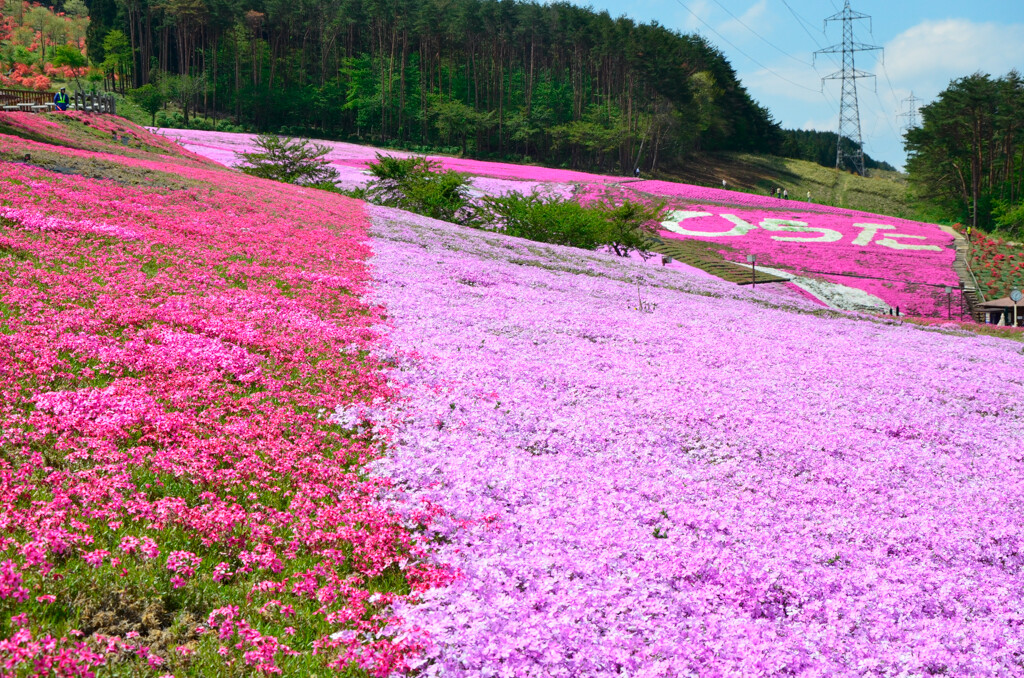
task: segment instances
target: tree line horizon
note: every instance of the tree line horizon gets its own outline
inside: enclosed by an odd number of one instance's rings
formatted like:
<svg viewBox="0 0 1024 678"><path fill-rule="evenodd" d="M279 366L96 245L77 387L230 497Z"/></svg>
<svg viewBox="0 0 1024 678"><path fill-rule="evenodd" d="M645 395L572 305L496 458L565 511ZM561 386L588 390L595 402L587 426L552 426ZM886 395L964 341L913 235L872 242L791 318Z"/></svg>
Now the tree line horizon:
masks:
<svg viewBox="0 0 1024 678"><path fill-rule="evenodd" d="M311 135L426 150L442 149L482 158L532 161L581 169L650 171L679 165L693 154L711 151L738 151L788 155L817 162L835 154L835 133L782 130L769 111L751 98L726 57L704 38L562 2L546 5L518 0L302 0L298 2L218 0L90 0L89 57L96 63L117 64L122 86L140 87L168 74L186 79L194 109L257 130Z"/></svg>

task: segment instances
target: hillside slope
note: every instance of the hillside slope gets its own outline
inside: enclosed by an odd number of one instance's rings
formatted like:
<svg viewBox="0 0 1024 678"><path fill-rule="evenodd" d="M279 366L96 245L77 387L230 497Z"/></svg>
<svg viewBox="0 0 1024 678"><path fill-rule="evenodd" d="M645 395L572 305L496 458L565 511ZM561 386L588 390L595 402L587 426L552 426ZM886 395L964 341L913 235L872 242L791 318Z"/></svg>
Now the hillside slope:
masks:
<svg viewBox="0 0 1024 678"><path fill-rule="evenodd" d="M872 169L867 177L824 167L812 162L782 157L746 154L705 154L674 171L662 173L666 179L703 186L720 187L724 178L731 189L768 195L778 188L787 189L792 199L806 200L809 192L810 202L915 220L919 215L904 174Z"/></svg>
<svg viewBox="0 0 1024 678"><path fill-rule="evenodd" d="M781 285L738 286L693 271L516 239L235 174L111 117L0 115L0 378L6 397L0 405L0 662L15 671L77 675L103 667L115 675L377 675L550 677L734 675L1020 675L1024 670L1019 584L1024 562L1024 472L1019 445L1024 433L1024 357L1019 343L973 335L946 323L928 329L887 318L829 310ZM686 189L682 200L711 206L719 193ZM489 191L528 180L490 176ZM532 181L556 187L567 175L547 174ZM749 233L773 242L762 218ZM860 219L840 211L820 211L828 219Z"/></svg>
<svg viewBox="0 0 1024 678"><path fill-rule="evenodd" d="M382 629L401 626L387 605L446 578L411 540L410 525L374 501L382 486L360 468L381 451L363 430L326 416L338 407L392 396L381 364L371 353L381 345L381 309L360 300L367 287L368 221L361 203L335 195L262 181L229 171L114 117L77 114L0 113L0 390L0 661L4 675L86 676L106 665L116 675L322 674L334 667L357 675L402 670L419 640ZM429 511L415 522L430 523Z"/></svg>
<svg viewBox="0 0 1024 678"><path fill-rule="evenodd" d="M596 254L492 235L374 207L374 299L388 308L395 380L407 397L392 414L399 429L394 450L375 466L400 488L393 500L411 507L425 500L450 517L434 535L438 557L463 573L457 581L402 612L431 635L423 670L425 676L711 676L1018 675L1024 671L1018 589L1024 543L1021 440L1024 435L1024 380L989 378L992 364L1010 375L1024 374L1024 358L1017 343L821 311L803 301L777 299L773 285L752 289Z"/></svg>
<svg viewBox="0 0 1024 678"><path fill-rule="evenodd" d="M714 252L718 261L745 265L747 254L756 254L760 267L769 267L776 277L792 279L792 285L837 309L883 313L899 308L903 314L937 317L945 314L949 300L944 292L946 286L959 287L959 280L954 270L954 237L939 226L799 200L783 200L761 195L655 180L630 178L516 164L487 162L461 158L435 157L441 167L472 175L474 187L482 194L542 192L587 201L628 199L664 203L673 211L662 225L661 237L674 242L681 238L703 243L704 252ZM237 153L252 148L252 135L168 129L160 131L196 152L229 165L237 162ZM340 185L346 189L366 184L366 169L377 153L410 154L339 142L324 142L331 150L327 157L341 174ZM702 257L687 262L717 272L721 267L701 264ZM831 171L812 165L826 175Z"/></svg>

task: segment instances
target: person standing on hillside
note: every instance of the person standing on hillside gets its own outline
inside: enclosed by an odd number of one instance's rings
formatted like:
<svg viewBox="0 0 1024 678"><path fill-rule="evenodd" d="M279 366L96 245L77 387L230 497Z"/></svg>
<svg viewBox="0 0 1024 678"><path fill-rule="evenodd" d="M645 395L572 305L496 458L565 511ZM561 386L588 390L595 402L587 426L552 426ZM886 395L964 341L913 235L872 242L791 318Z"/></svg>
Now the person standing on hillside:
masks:
<svg viewBox="0 0 1024 678"><path fill-rule="evenodd" d="M57 111L65 111L68 109L69 99L66 93L66 87L61 87L58 93L54 97L54 103Z"/></svg>
<svg viewBox="0 0 1024 678"><path fill-rule="evenodd" d="M968 225L966 230L967 240L969 242L971 242L972 230L972 226Z"/></svg>
<svg viewBox="0 0 1024 678"><path fill-rule="evenodd" d="M784 189L783 192L783 199L788 200L788 189Z"/></svg>

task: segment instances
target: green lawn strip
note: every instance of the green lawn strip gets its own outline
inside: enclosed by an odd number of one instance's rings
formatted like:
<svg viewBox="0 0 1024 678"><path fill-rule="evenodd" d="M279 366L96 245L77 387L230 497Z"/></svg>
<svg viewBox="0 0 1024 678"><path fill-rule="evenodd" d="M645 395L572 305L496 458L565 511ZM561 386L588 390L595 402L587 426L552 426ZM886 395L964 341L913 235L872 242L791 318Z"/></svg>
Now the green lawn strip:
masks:
<svg viewBox="0 0 1024 678"><path fill-rule="evenodd" d="M730 282L740 284L785 282L789 279L766 273L755 268L753 275L748 268L727 260L718 252L724 248L720 245L697 240L667 239L660 238L652 242L652 251L671 257L680 262L711 274Z"/></svg>
<svg viewBox="0 0 1024 678"><path fill-rule="evenodd" d="M814 203L918 220L927 220L927 215L909 187L906 175L896 172L870 169L867 177L839 171L812 162L788 158L740 153L712 153L698 157L678 169L655 175L662 178L716 188L720 188L724 178L729 189L762 195L773 195L776 188L786 188L792 200L806 200L809 192Z"/></svg>

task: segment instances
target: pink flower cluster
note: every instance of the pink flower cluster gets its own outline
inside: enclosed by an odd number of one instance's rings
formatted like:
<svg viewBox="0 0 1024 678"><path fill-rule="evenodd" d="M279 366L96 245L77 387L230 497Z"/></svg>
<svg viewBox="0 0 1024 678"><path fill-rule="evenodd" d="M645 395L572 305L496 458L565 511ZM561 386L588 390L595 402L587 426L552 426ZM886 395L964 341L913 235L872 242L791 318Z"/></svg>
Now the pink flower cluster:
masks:
<svg viewBox="0 0 1024 678"><path fill-rule="evenodd" d="M429 632L430 644L418 667L424 676L598 677L603 676L1014 676L1022 674L1021 578L1024 573L1024 466L1022 458L1024 382L1011 377L1024 369L1019 343L868 317L824 316L798 299L783 304L767 290L740 287L602 255L482 233L382 208L371 208L376 230L373 300L387 306L393 380L405 395L377 417L397 420L392 453L374 464L377 473L391 481L394 506L412 512L427 502L445 512L423 536L464 577L401 611L407 622Z"/></svg>
<svg viewBox="0 0 1024 678"><path fill-rule="evenodd" d="M10 638L0 639L0 655L4 660L2 664L6 675L17 675L12 669L20 667L31 667L34 676L66 676L70 678L92 678L96 675L92 669L106 664L108 658L86 643L80 642L71 643L62 648L58 640L47 634L36 638L29 628L18 628Z"/></svg>
<svg viewBox="0 0 1024 678"><path fill-rule="evenodd" d="M19 159L26 153L62 154L72 163L115 166L146 175L148 186L59 174L22 163L0 162L0 419L0 563L0 593L6 614L26 620L28 627L0 644L0 665L15 673L46 665L56 675L75 675L123 653L141 657L131 646L116 643L110 653L81 654L71 626L43 614L43 601L68 607L94 581L157 582L188 597L191 586L247 601L240 614L251 615L272 599L296 610L290 625L323 629L323 637L294 647L308 658L315 649L325 667L362 651L367 671L376 675L402 670L422 640L401 635L389 603L409 595L392 593L385 603L367 604L384 573L399 571L411 596L452 579L449 571L426 562L405 521L374 500L389 483L362 477L359 466L380 455L379 441L339 429L327 416L338 406L386 400L393 395L376 352L383 309L360 300L369 284L367 221L362 204L343 197L249 178L175 150L174 145L114 117L0 114L0 129L25 130L72 146L57 146L0 133L0 149ZM275 621L256 632L233 624L240 660L261 671L286 670L291 654L276 638L284 629ZM136 134L139 146L111 142L113 132ZM147 653L144 665L156 672L168 659ZM356 633L348 643L328 637L341 630ZM436 514L423 510L416 525L430 524Z"/></svg>
<svg viewBox="0 0 1024 678"><path fill-rule="evenodd" d="M236 652L240 654L245 665L252 667L261 674L281 674L282 670L277 663L278 655L298 655L295 651L275 637L263 635L243 618L238 607L228 606L212 611L207 622L210 630L214 631L222 644L220 650L221 656L229 656Z"/></svg>
<svg viewBox="0 0 1024 678"><path fill-rule="evenodd" d="M29 594L28 590L22 585L23 579L15 562L9 559L0 563L0 600L7 599L11 599L17 602L22 602L28 599Z"/></svg>

